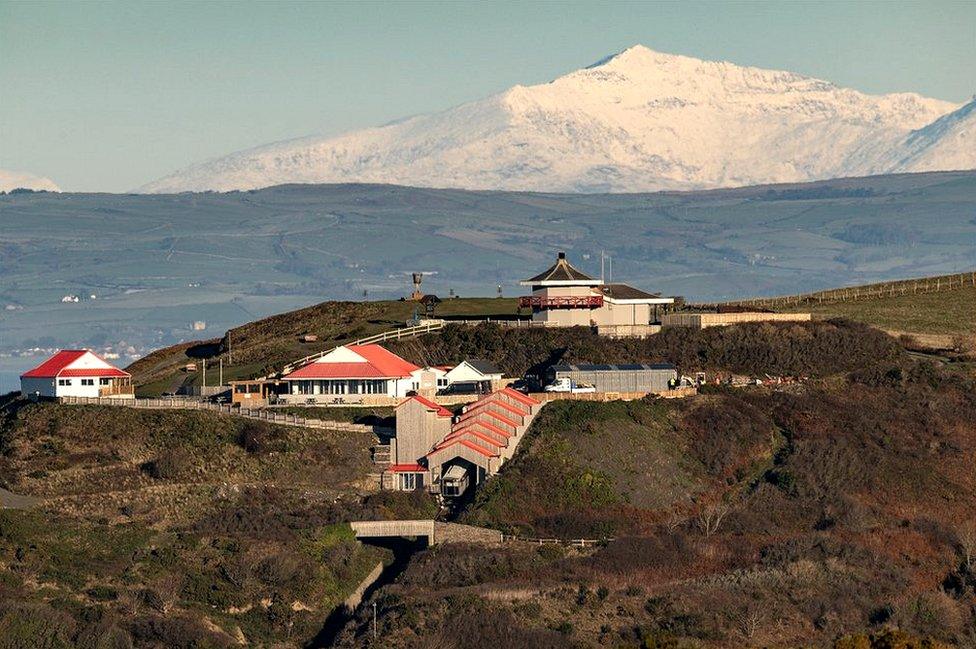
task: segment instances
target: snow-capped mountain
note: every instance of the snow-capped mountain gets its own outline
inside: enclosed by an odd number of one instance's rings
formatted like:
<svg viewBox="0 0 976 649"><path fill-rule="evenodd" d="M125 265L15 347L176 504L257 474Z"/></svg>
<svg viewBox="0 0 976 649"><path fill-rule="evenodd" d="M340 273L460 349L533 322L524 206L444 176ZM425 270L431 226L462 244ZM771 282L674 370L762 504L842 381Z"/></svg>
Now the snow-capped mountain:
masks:
<svg viewBox="0 0 976 649"><path fill-rule="evenodd" d="M572 191L643 191L702 188L800 181L901 170L976 168L976 152L971 109L910 93L872 96L790 72L766 70L661 53L639 45L545 84L513 87L505 92L440 112L334 137L310 137L262 146L205 162L148 184L140 191L155 192L249 189L287 183L364 182L477 189Z"/></svg>
<svg viewBox="0 0 976 649"><path fill-rule="evenodd" d="M51 179L24 172L20 172L0 169L0 190L5 192L20 188L25 189L60 192L60 189Z"/></svg>

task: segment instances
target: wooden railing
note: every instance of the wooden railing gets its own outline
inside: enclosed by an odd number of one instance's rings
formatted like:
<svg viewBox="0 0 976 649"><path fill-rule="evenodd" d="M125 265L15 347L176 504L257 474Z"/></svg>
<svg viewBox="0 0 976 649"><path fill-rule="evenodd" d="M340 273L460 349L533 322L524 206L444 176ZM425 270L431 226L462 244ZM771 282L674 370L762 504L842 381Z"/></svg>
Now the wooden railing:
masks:
<svg viewBox="0 0 976 649"><path fill-rule="evenodd" d="M774 309L810 305L826 304L876 298L941 292L971 286L976 287L976 270L959 273L930 277L892 281L844 288L839 288L794 295L728 301L723 303L689 304L691 308L714 308L731 305Z"/></svg>

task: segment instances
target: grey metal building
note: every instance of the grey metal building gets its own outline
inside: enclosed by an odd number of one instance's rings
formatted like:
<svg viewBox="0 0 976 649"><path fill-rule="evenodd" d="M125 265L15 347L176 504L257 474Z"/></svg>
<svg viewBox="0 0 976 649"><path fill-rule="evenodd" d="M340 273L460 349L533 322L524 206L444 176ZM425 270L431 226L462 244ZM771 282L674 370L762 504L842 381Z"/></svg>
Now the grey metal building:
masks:
<svg viewBox="0 0 976 649"><path fill-rule="evenodd" d="M580 365L564 364L552 366L549 371L550 380L568 378L576 383L593 385L597 392L663 392L669 389L669 381L677 380L677 373L673 364L621 364L617 365L595 364L584 364Z"/></svg>

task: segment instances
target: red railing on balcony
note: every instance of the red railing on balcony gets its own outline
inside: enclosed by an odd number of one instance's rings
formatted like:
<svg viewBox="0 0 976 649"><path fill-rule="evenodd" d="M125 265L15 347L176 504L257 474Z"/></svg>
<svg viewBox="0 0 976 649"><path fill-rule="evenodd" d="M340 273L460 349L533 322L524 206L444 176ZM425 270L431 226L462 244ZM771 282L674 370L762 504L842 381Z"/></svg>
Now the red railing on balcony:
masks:
<svg viewBox="0 0 976 649"><path fill-rule="evenodd" d="M523 296L519 298L519 308L525 308L545 309L562 308L598 308L603 306L604 300L603 295L594 295L590 296L555 296L551 297L531 296Z"/></svg>

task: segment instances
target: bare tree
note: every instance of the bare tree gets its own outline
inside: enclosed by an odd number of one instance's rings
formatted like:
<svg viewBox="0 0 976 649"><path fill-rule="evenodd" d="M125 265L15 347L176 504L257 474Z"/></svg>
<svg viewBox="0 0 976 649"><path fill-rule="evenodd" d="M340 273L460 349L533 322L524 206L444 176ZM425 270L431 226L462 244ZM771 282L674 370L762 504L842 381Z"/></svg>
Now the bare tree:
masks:
<svg viewBox="0 0 976 649"><path fill-rule="evenodd" d="M699 528L703 535L708 538L718 530L722 522L729 511L729 507L722 502L705 504L698 512L697 520Z"/></svg>
<svg viewBox="0 0 976 649"><path fill-rule="evenodd" d="M958 539L967 571L972 571L976 562L976 521L969 520L962 523L957 532Z"/></svg>
<svg viewBox="0 0 976 649"><path fill-rule="evenodd" d="M673 511L668 517L665 523L669 533L674 534L676 530L684 524L687 518L679 511Z"/></svg>
<svg viewBox="0 0 976 649"><path fill-rule="evenodd" d="M756 606L749 605L733 616L734 621L745 638L752 639L761 627L764 621L764 615L761 609Z"/></svg>

